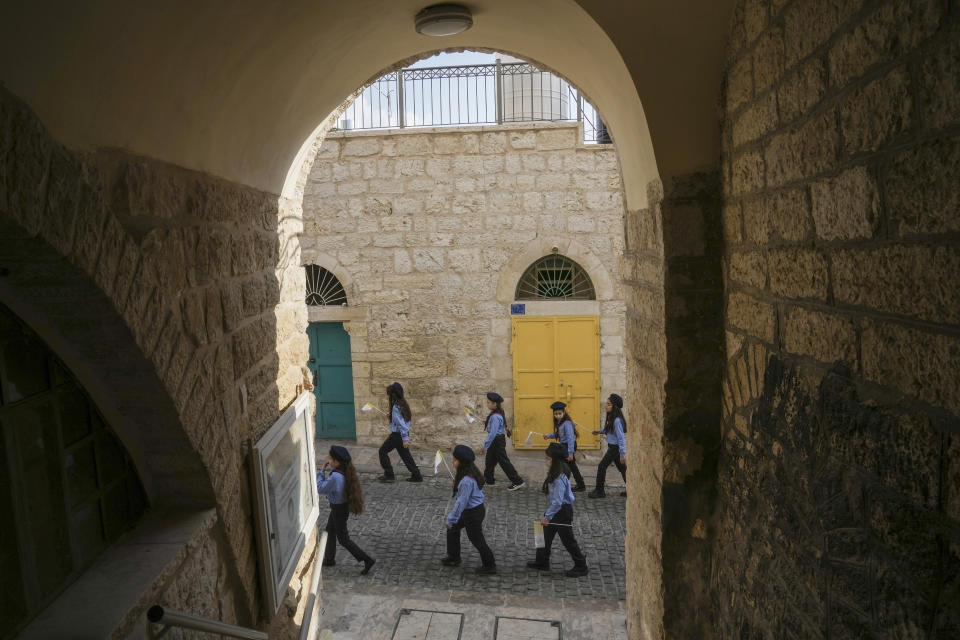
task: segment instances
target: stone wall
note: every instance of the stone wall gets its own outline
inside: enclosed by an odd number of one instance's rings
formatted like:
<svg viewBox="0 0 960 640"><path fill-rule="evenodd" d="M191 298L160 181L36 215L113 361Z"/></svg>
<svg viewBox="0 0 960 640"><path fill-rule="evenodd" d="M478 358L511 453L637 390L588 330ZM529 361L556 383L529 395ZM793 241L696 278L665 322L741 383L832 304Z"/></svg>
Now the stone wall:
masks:
<svg viewBox="0 0 960 640"><path fill-rule="evenodd" d="M531 263L554 250L578 262L589 273L597 293L597 301L527 302L528 315L600 315L602 394L622 393L626 386L624 347L625 296L621 286L621 257L624 245L624 209L619 168L612 145L583 145L577 123L407 130L388 132L338 132L327 135L317 153L304 189L303 263L325 266L343 282L354 319L345 323L351 337L356 407L370 401L383 405L385 385L397 379L406 387L414 416L414 438L447 448L467 433L480 440L480 431L466 422L461 408L471 406L484 413L483 393L494 388L503 394L510 423L513 393L510 307L518 279ZM381 416L357 411L358 442L378 445L385 433Z"/></svg>
<svg viewBox="0 0 960 640"><path fill-rule="evenodd" d="M960 16L956 4L938 1L747 0L739 2L732 25L724 110L723 152L727 367L724 376L723 452L719 470L720 510L712 528L715 629L720 637L953 637L960 633L960 392L956 375L960 362L960 172Z"/></svg>
<svg viewBox="0 0 960 640"><path fill-rule="evenodd" d="M166 445L185 435L190 447L184 458L198 457L206 473L194 495L181 495L161 486L150 496L152 504L174 504L210 495L217 511L219 543L209 545L223 571L212 572L218 584L200 585L237 604L220 610L227 621L260 624L260 601L245 442L259 437L294 398L304 378L301 368L306 349L303 277L296 240L300 221L278 205L277 197L162 163L114 151L79 153L64 149L51 138L26 106L4 91L0 95L0 225L5 240L3 302L14 309L31 309L27 322L53 347L65 345L61 356L85 387L96 388L119 373L131 379L141 362L162 387L160 410L165 402L174 410L158 427L157 437L124 441L128 449L150 456L170 456ZM71 337L86 335L101 326L115 327L116 341L71 346ZM122 402L108 394L96 399L104 413L123 414ZM89 283L99 298L76 298L80 281ZM15 250L17 243L39 247L29 256ZM131 346L116 354L110 348L128 342ZM100 308L99 296L109 303Z"/></svg>

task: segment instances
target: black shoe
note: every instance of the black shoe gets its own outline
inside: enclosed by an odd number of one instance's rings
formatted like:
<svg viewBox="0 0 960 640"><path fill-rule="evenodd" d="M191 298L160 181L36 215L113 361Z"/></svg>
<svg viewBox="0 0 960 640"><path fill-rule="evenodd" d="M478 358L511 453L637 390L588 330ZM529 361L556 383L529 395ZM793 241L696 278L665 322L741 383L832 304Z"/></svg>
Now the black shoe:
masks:
<svg viewBox="0 0 960 640"><path fill-rule="evenodd" d="M475 568L475 573L481 575L495 575L498 573L496 565L492 566L487 567L483 566Z"/></svg>
<svg viewBox="0 0 960 640"><path fill-rule="evenodd" d="M627 497L627 491L625 490L621 492L620 491L620 496L623 497Z"/></svg>
<svg viewBox="0 0 960 640"><path fill-rule="evenodd" d="M383 483L391 483L395 482L395 477L392 475L388 475L384 474L377 478L378 482Z"/></svg>
<svg viewBox="0 0 960 640"><path fill-rule="evenodd" d="M566 577L580 577L585 576L589 573L588 567L584 565L585 566L580 567L576 567L576 566L571 569L566 571L564 574Z"/></svg>
<svg viewBox="0 0 960 640"><path fill-rule="evenodd" d="M416 483L423 482L423 478L421 474L416 476L412 476L406 479L407 482L412 482Z"/></svg>
<svg viewBox="0 0 960 640"><path fill-rule="evenodd" d="M445 557L441 560L441 564L445 566L458 566L462 563L460 558L454 558L447 556L449 557Z"/></svg>
<svg viewBox="0 0 960 640"><path fill-rule="evenodd" d="M372 558L364 561L364 567L360 574L363 575L367 575L376 562L376 559Z"/></svg>
<svg viewBox="0 0 960 640"><path fill-rule="evenodd" d="M549 571L549 564L542 564L535 561L530 561L526 564L528 568L540 570L545 571Z"/></svg>
<svg viewBox="0 0 960 640"><path fill-rule="evenodd" d="M510 491L514 491L518 490L524 486L525 486L525 482L521 479L519 482L513 483L508 487L509 492Z"/></svg>
<svg viewBox="0 0 960 640"><path fill-rule="evenodd" d="M601 489L595 489L588 494L588 498L606 498L605 492Z"/></svg>
<svg viewBox="0 0 960 640"><path fill-rule="evenodd" d="M574 492L582 492L586 490L586 486L584 485L580 485L575 487L571 490Z"/></svg>
<svg viewBox="0 0 960 640"><path fill-rule="evenodd" d="M321 563L323 567L328 567L335 566L336 564L335 560L331 560L329 561L325 560Z"/></svg>

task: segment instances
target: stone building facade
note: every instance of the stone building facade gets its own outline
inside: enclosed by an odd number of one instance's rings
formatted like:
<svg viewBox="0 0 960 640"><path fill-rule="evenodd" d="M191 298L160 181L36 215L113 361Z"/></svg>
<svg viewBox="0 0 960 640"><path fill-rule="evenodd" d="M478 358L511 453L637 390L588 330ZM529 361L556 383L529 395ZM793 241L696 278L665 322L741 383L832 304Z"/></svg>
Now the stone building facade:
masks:
<svg viewBox="0 0 960 640"><path fill-rule="evenodd" d="M330 133L324 138L304 186L302 262L322 266L339 278L347 293L347 308L310 307L310 321L344 321L351 338L358 442L378 445L384 435L383 419L374 412L360 412L362 403L384 404L384 387L397 379L405 386L413 410L415 440L447 448L467 435L480 442L479 430L466 422L462 409L468 405L484 416L483 394L496 389L504 396L508 423L512 423L513 371L510 305L523 272L540 257L558 254L577 262L590 275L596 300L524 300L527 316L599 315L601 388L597 404L610 393L624 393L626 383L624 345L626 302L622 282L624 208L619 167L612 145L583 144L578 123L528 123L515 125Z"/></svg>

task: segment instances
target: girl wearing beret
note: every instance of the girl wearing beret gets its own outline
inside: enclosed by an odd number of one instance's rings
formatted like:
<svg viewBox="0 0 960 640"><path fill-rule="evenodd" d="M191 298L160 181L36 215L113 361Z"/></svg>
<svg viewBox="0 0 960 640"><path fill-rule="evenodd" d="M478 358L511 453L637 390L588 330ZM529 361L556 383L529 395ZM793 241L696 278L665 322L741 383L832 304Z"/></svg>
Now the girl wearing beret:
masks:
<svg viewBox="0 0 960 640"><path fill-rule="evenodd" d="M516 471L506 453L505 419L502 407L503 398L498 393L490 392L486 396L489 413L484 424L487 434L482 450L485 455L484 479L489 486L495 484L494 473L498 463L511 482L507 490L514 491L520 489L525 483Z"/></svg>
<svg viewBox="0 0 960 640"><path fill-rule="evenodd" d="M542 488L548 497L548 506L540 522L544 525L544 547L536 549L536 559L526 564L530 568L541 570L549 570L552 543L555 536L559 535L562 543L574 562L574 567L564 573L568 577L578 577L587 575L588 569L585 558L575 538L572 527L574 498L569 481L570 470L566 461L568 450L560 443L551 443L546 449L546 461L549 472Z"/></svg>
<svg viewBox="0 0 960 640"><path fill-rule="evenodd" d="M457 445L453 451L454 465L456 474L453 485L453 494L456 498L453 508L445 519L447 530L447 556L440 561L445 566L460 566L461 560L460 530L466 529L468 538L480 555L482 566L475 569L476 573L485 575L497 573L494 555L487 544L481 527L485 516L485 497L482 490L484 480L474 463L475 455L472 449L464 445Z"/></svg>
<svg viewBox="0 0 960 640"><path fill-rule="evenodd" d="M577 435L573 421L566 412L566 404L559 401L552 404L554 433L542 435L544 439L555 439L564 447L567 452L565 459L566 465L576 482L576 486L572 489L575 493L587 489L576 461L575 456Z"/></svg>
<svg viewBox="0 0 960 640"><path fill-rule="evenodd" d="M386 388L390 410L389 415L389 427L391 432L379 449L379 461L385 473L378 478L379 482L390 483L395 481L394 471L388 454L395 449L411 475L406 481L413 482L422 482L423 478L409 450L411 415L410 407L405 400L403 388L398 382L394 382Z"/></svg>
<svg viewBox="0 0 960 640"><path fill-rule="evenodd" d="M597 469L596 488L587 495L591 498L605 498L605 493L604 489L606 472L610 464L615 464L625 482L626 476L625 420L622 412L623 400L618 394L611 394L606 402L606 417L604 429L591 432L596 435L604 434L608 448ZM626 495L625 491L620 495Z"/></svg>
<svg viewBox="0 0 960 640"><path fill-rule="evenodd" d="M326 527L328 538L322 566L334 566L337 542L350 552L357 561L363 562L362 576L368 574L376 561L351 540L347 531L347 521L350 513L358 515L363 512L364 500L362 489L356 469L352 463L350 453L343 447L335 445L331 447L328 460L323 466L317 476L317 488L319 493L327 496L330 506L330 512ZM327 470L331 466L332 470L327 477Z"/></svg>

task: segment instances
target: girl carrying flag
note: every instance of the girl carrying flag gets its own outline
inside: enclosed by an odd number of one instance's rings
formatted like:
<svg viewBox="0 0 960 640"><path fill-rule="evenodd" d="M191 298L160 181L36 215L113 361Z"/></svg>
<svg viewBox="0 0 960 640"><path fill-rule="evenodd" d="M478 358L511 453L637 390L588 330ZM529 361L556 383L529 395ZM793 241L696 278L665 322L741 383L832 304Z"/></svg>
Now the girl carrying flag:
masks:
<svg viewBox="0 0 960 640"><path fill-rule="evenodd" d="M335 445L330 448L328 461L324 464L317 476L317 488L319 493L327 496L330 506L330 512L326 527L328 538L322 566L334 566L337 542L351 553L355 559L364 563L361 575L367 575L377 560L368 555L350 539L347 529L347 521L350 513L358 515L363 512L364 498L358 474L348 451L342 446ZM331 466L332 470L327 477L327 470Z"/></svg>
<svg viewBox="0 0 960 640"><path fill-rule="evenodd" d="M548 506L540 522L544 525L544 547L536 549L536 559L526 564L530 568L541 570L549 570L552 541L559 534L562 543L574 562L574 567L564 573L568 577L578 577L587 575L588 569L585 558L574 536L572 526L574 497L569 482L570 470L566 461L568 451L561 444L551 443L545 452L548 472L543 488L548 497Z"/></svg>
<svg viewBox="0 0 960 640"><path fill-rule="evenodd" d="M563 402L557 401L550 406L553 412L554 434L543 434L543 439L556 439L566 450L565 462L577 485L571 490L575 492L584 491L586 487L584 480L576 462L575 456L577 436L574 423L565 410L567 405Z"/></svg>
<svg viewBox="0 0 960 640"><path fill-rule="evenodd" d="M606 498L604 489L606 472L610 464L615 464L625 483L626 477L625 419L622 412L623 402L622 398L616 394L611 394L606 402L606 417L604 429L591 432L596 435L604 434L608 448L597 469L596 488L587 495L591 498ZM626 490L620 494L626 496Z"/></svg>
<svg viewBox="0 0 960 640"><path fill-rule="evenodd" d="M394 382L386 388L390 409L390 420L389 427L391 432L379 449L379 461L385 473L377 478L380 482L390 483L395 481L394 471L388 454L395 449L411 475L407 480L411 482L422 482L423 478L409 450L411 411L404 397L403 387L398 382Z"/></svg>
<svg viewBox="0 0 960 640"><path fill-rule="evenodd" d="M511 482L507 490L514 491L520 489L525 483L516 471L506 453L505 419L502 407L503 398L498 393L490 392L486 394L489 413L484 424L487 434L482 450L485 455L485 462L484 477L486 484L491 485L495 484L494 473L498 463Z"/></svg>
<svg viewBox="0 0 960 640"><path fill-rule="evenodd" d="M482 566L477 568L476 573L484 575L496 574L497 570L494 556L486 542L481 526L485 516L485 497L482 490L484 480L474 463L475 455L472 449L464 445L457 445L453 451L454 464L456 474L453 485L453 494L456 498L452 511L444 518L447 529L447 556L440 561L445 566L459 566L461 562L460 530L466 529L468 538L480 555Z"/></svg>

